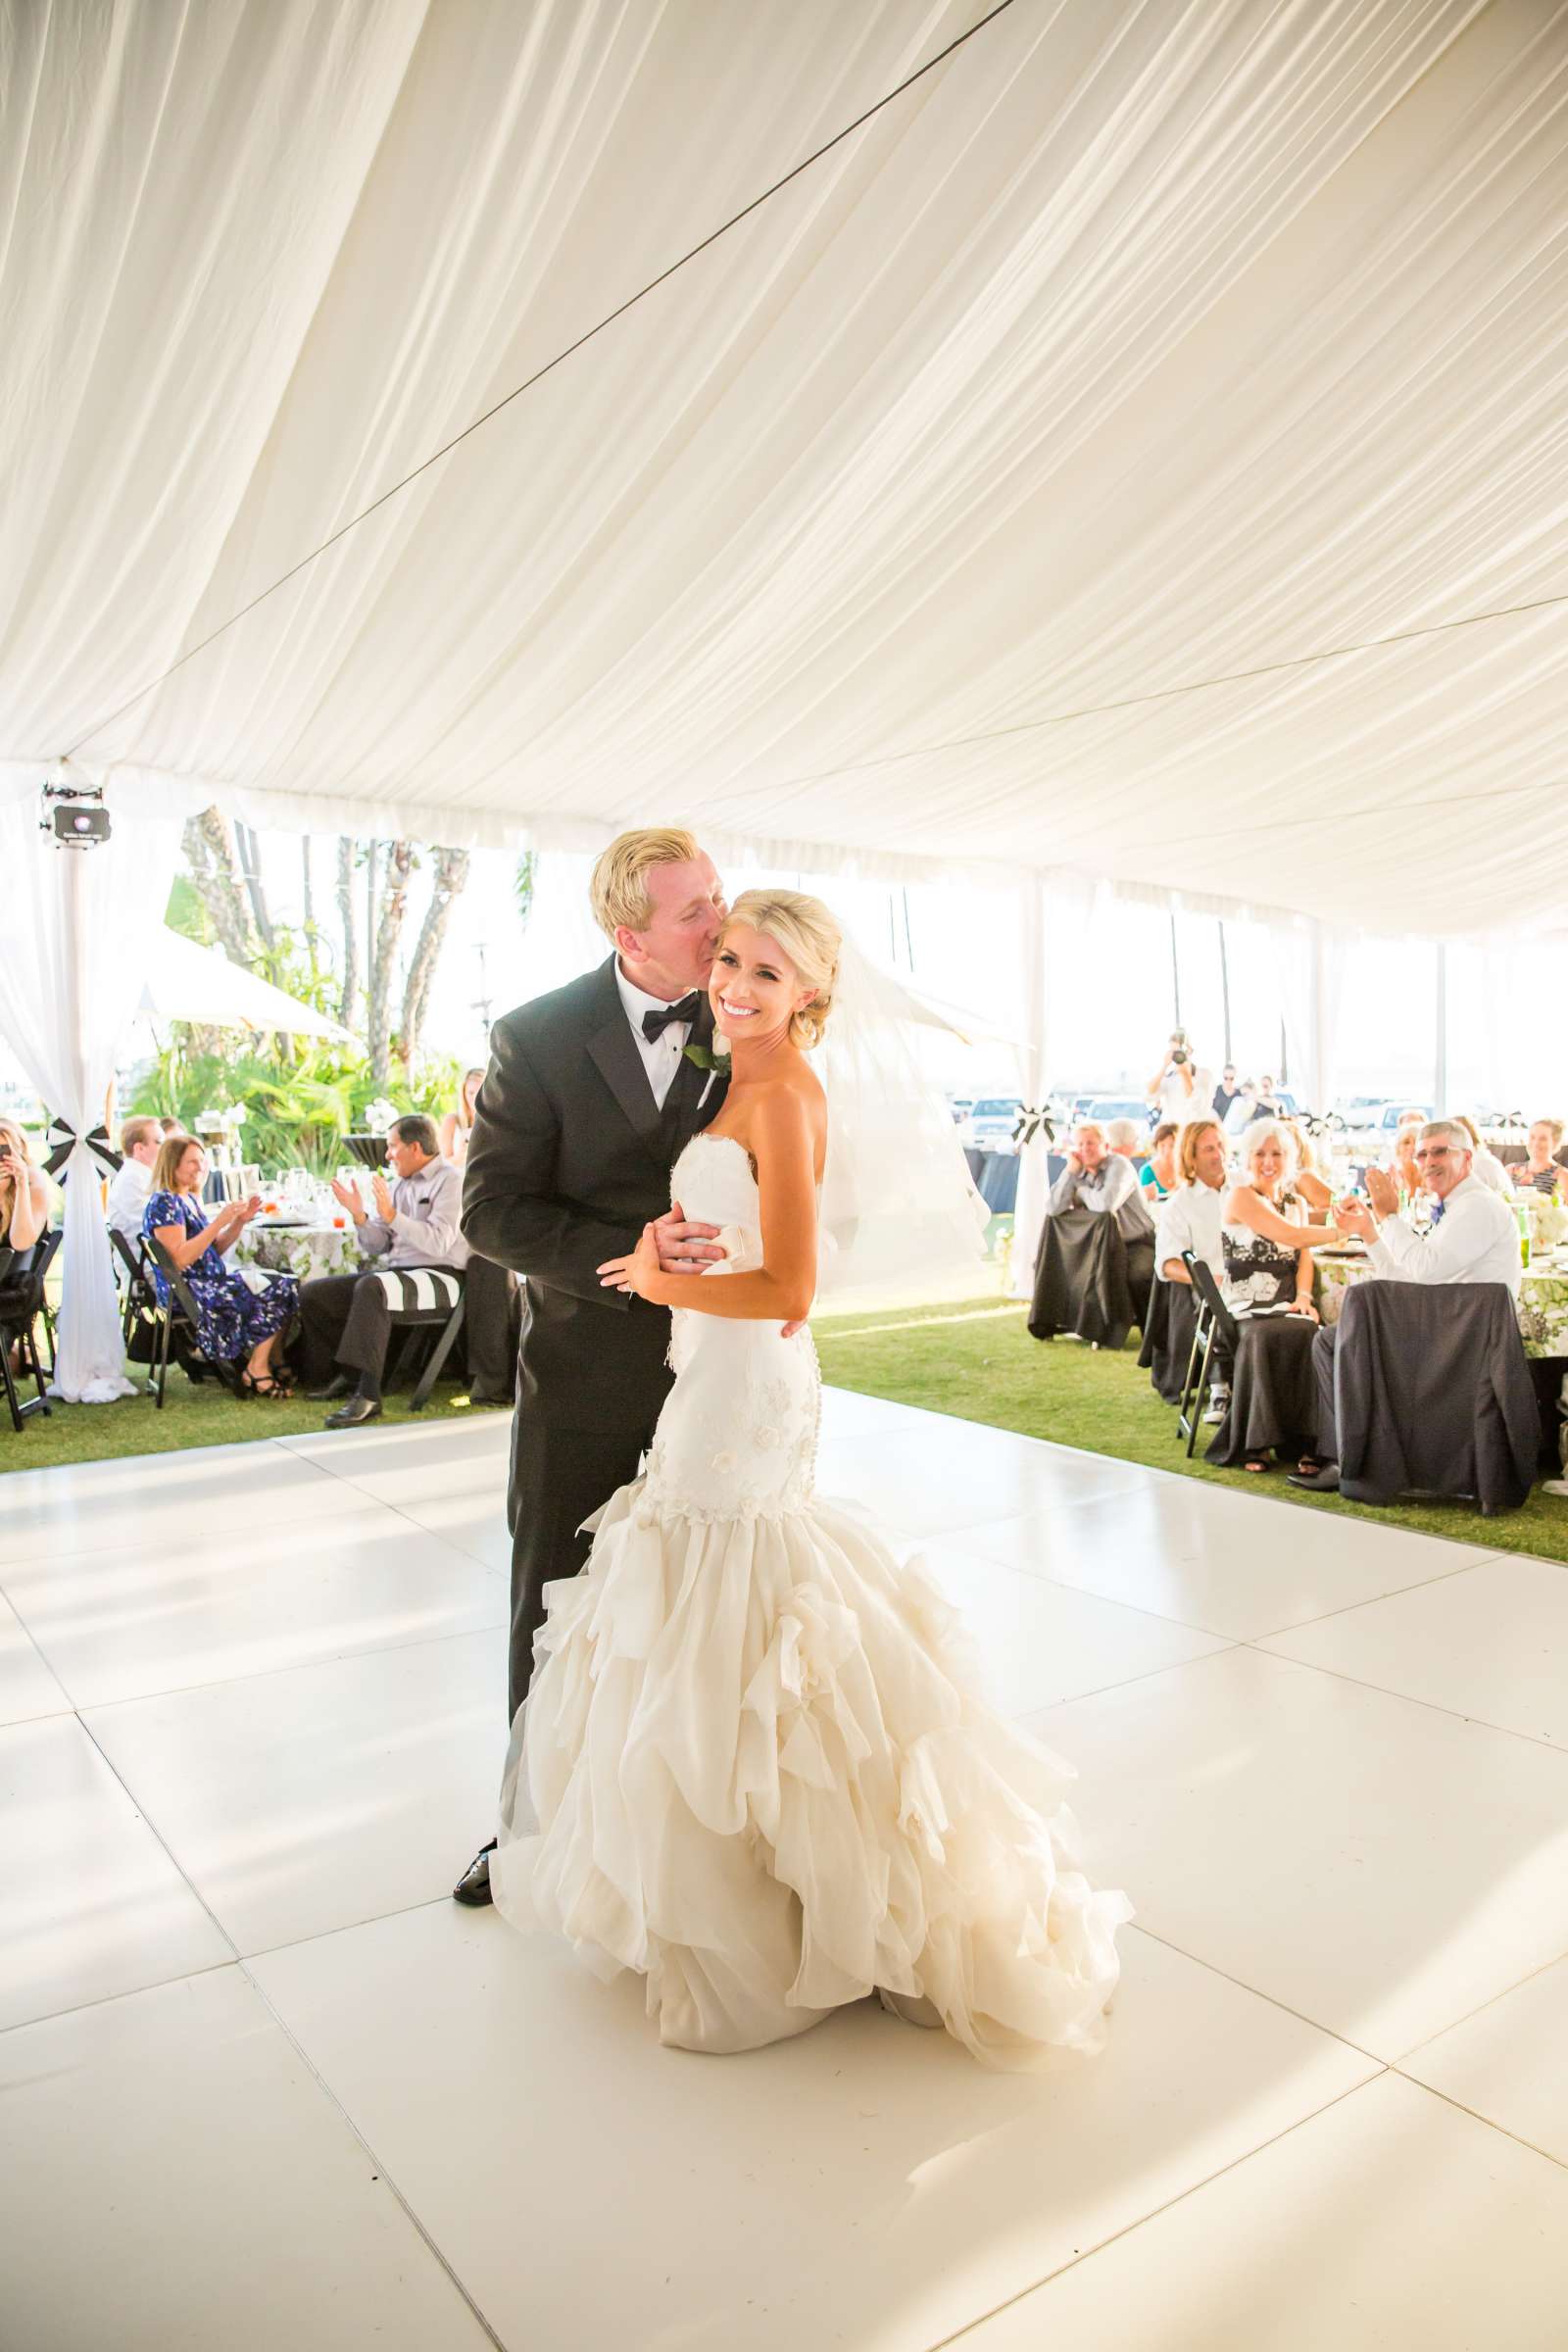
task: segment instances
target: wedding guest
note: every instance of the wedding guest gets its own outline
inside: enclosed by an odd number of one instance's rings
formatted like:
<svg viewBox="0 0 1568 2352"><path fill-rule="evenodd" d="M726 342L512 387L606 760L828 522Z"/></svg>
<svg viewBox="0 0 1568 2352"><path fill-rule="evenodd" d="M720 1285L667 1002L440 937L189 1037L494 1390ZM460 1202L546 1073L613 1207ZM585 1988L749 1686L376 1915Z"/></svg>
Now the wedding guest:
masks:
<svg viewBox="0 0 1568 2352"><path fill-rule="evenodd" d="M1502 1283L1517 1300L1522 1271L1517 1224L1507 1203L1474 1178L1472 1140L1459 1120L1425 1122L1417 1140L1416 1153L1423 1183L1435 1200L1434 1220L1423 1235L1398 1216L1399 1203L1392 1176L1372 1167L1366 1170L1367 1202L1342 1202L1336 1212L1337 1227L1368 1243L1369 1278L1432 1284ZM1314 1334L1313 1360L1317 1396L1315 1465L1303 1460L1290 1482L1312 1491L1333 1492L1339 1488L1338 1442L1334 1419L1334 1372L1338 1326Z"/></svg>
<svg viewBox="0 0 1568 2352"><path fill-rule="evenodd" d="M1416 1153L1424 1118L1420 1112L1402 1113L1396 1135L1393 1156L1386 1173L1405 1202L1415 1201L1423 1189Z"/></svg>
<svg viewBox="0 0 1568 2352"><path fill-rule="evenodd" d="M1249 1077L1243 1079L1224 1117L1224 1130L1229 1137L1239 1137L1262 1114L1259 1107L1260 1093L1258 1081Z"/></svg>
<svg viewBox="0 0 1568 2352"><path fill-rule="evenodd" d="M443 1115L440 1130L440 1155L460 1169L465 1163L474 1117L474 1103L484 1076L484 1068L471 1068L465 1072L457 1107Z"/></svg>
<svg viewBox="0 0 1568 2352"><path fill-rule="evenodd" d="M1152 1142L1150 1157L1140 1173L1140 1182L1147 1196L1156 1202L1163 1202L1180 1181L1177 1163L1177 1147L1181 1130L1175 1122L1165 1121L1156 1126Z"/></svg>
<svg viewBox="0 0 1568 2352"><path fill-rule="evenodd" d="M1310 1142L1303 1124L1298 1118L1283 1117L1279 1122L1290 1139L1295 1152L1295 1169L1288 1190L1282 1197L1282 1206L1298 1200L1307 1212L1325 1213L1331 1205L1333 1192L1313 1164Z"/></svg>
<svg viewBox="0 0 1568 2352"><path fill-rule="evenodd" d="M1128 1242L1152 1235L1153 1220L1128 1157L1110 1148L1109 1129L1088 1120L1074 1128L1066 1164L1048 1196L1047 1214L1077 1207L1113 1215Z"/></svg>
<svg viewBox="0 0 1568 2352"><path fill-rule="evenodd" d="M29 1249L47 1229L49 1211L49 1193L44 1177L31 1164L25 1138L18 1125L0 1118L0 1244L19 1250Z"/></svg>
<svg viewBox="0 0 1568 2352"><path fill-rule="evenodd" d="M106 1223L123 1236L134 1251L142 1233L142 1215L151 1188L153 1171L164 1137L157 1117L137 1116L123 1122L120 1139L122 1164L109 1186L105 1209Z"/></svg>
<svg viewBox="0 0 1568 2352"><path fill-rule="evenodd" d="M1138 1162L1142 1150L1143 1132L1137 1122L1128 1118L1117 1118L1107 1122L1104 1128L1104 1138L1108 1152L1133 1163Z"/></svg>
<svg viewBox="0 0 1568 2352"><path fill-rule="evenodd" d="M1222 1238L1228 1158L1221 1129L1215 1120L1197 1120L1183 1130L1180 1139L1177 1186L1160 1205L1155 1227L1155 1269L1160 1280L1191 1287L1191 1278L1181 1256L1185 1250L1209 1266L1218 1282L1224 1282L1225 1266Z"/></svg>
<svg viewBox="0 0 1568 2352"><path fill-rule="evenodd" d="M273 1350L295 1312L299 1287L293 1276L274 1275L258 1294L223 1264L223 1254L262 1207L260 1195L225 1206L209 1222L199 1200L207 1170L207 1152L197 1140L178 1132L164 1140L153 1167L150 1194L143 1210L142 1233L165 1248L186 1280L197 1308L197 1341L204 1354L215 1361L245 1364L241 1382L246 1392L270 1397L287 1395L286 1383L273 1368ZM170 1286L161 1267L154 1270L160 1302L168 1302Z"/></svg>
<svg viewBox="0 0 1568 2352"><path fill-rule="evenodd" d="M1564 1134L1563 1122L1553 1118L1542 1118L1534 1122L1528 1131L1526 1162L1514 1166L1513 1177L1516 1185L1560 1200L1568 1200L1568 1173L1556 1158Z"/></svg>
<svg viewBox="0 0 1568 2352"><path fill-rule="evenodd" d="M159 1117L158 1124L161 1134L164 1139L182 1132L179 1120L166 1114Z"/></svg>
<svg viewBox="0 0 1568 2352"><path fill-rule="evenodd" d="M424 1269L463 1270L469 1261L469 1246L460 1231L463 1180L457 1168L439 1153L435 1123L424 1114L410 1114L392 1122L387 1138L392 1184L378 1171L371 1179L372 1207L368 1210L357 1183L333 1182L333 1195L352 1217L361 1250L376 1264L358 1273L308 1280L300 1293L305 1376L313 1401L347 1398L323 1423L327 1429L358 1427L381 1415L381 1383L390 1332L390 1305L381 1273Z"/></svg>
<svg viewBox="0 0 1568 2352"><path fill-rule="evenodd" d="M1455 1114L1451 1122L1463 1128L1472 1141L1472 1174L1479 1183L1500 1196L1507 1197L1512 1189L1509 1171L1503 1162L1485 1146L1476 1120L1468 1114Z"/></svg>
<svg viewBox="0 0 1568 2352"><path fill-rule="evenodd" d="M1209 1118L1189 1123L1181 1132L1177 1161L1178 1185L1160 1204L1155 1226L1154 1252L1156 1279L1192 1292L1192 1280L1182 1255L1186 1250L1209 1267L1217 1282L1223 1282L1225 1272L1222 1238L1228 1155L1220 1124ZM1217 1335L1216 1361L1219 1376L1211 1383L1204 1420L1222 1421L1229 1405L1230 1349ZM1176 1356L1181 1357L1183 1333L1190 1348L1192 1321L1190 1312L1176 1327Z"/></svg>
<svg viewBox="0 0 1568 2352"><path fill-rule="evenodd" d="M1222 1234L1225 1298L1239 1325L1230 1408L1205 1457L1214 1464L1259 1473L1268 1469L1276 1449L1291 1449L1304 1472L1321 1467L1315 1446L1317 1399L1311 1353L1312 1333L1318 1318L1312 1296L1312 1249L1339 1238L1337 1228L1307 1222L1298 1200L1287 1206L1283 1199L1296 1172L1294 1145L1278 1120L1259 1120L1243 1141L1243 1175L1226 1197Z"/></svg>
<svg viewBox="0 0 1568 2352"><path fill-rule="evenodd" d="M1223 1127L1234 1104L1241 1099L1241 1089L1234 1064L1227 1062L1212 1096L1212 1113Z"/></svg>

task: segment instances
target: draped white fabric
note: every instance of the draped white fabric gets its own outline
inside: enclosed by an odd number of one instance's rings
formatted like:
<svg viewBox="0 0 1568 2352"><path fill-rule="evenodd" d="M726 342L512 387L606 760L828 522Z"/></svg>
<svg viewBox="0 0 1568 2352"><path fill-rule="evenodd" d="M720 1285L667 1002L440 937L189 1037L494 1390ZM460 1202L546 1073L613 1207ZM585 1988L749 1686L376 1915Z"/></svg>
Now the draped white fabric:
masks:
<svg viewBox="0 0 1568 2352"><path fill-rule="evenodd" d="M1568 702L1568 606L1118 710L1103 706L1567 589L1568 10L1536 0L1025 0L447 457L153 695L101 728L119 703L982 14L980 0L216 0L201 8L19 10L0 21L0 756L111 760L246 794L259 821L586 846L618 822L686 817L728 858L1001 859L1300 910L1328 921L1459 933L1565 919L1568 839L1558 819Z"/></svg>
<svg viewBox="0 0 1568 2352"><path fill-rule="evenodd" d="M135 1009L180 847L180 816L117 814L112 842L86 852L64 850L39 829L39 773L0 769L0 1030L41 1102L80 1139L102 1124L121 1039ZM54 1393L72 1402L101 1402L133 1393L125 1380L119 1306L100 1192L100 1167L79 1139L60 1173L65 1185L63 1282Z"/></svg>

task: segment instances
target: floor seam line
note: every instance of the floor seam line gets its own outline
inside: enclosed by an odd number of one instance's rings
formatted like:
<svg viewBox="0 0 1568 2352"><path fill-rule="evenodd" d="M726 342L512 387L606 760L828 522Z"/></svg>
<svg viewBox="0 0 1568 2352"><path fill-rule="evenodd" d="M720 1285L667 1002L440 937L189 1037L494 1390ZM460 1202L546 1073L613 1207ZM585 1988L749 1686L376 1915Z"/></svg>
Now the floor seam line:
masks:
<svg viewBox="0 0 1568 2352"><path fill-rule="evenodd" d="M1355 1689L1368 1690L1398 1702L1415 1706L1466 1727L1531 1745L1561 1758L1568 1757L1568 1747L1542 1737L1524 1733L1424 1698L1364 1680L1339 1668L1262 1648L1256 1640L1237 1644L1276 1663L1319 1673Z"/></svg>

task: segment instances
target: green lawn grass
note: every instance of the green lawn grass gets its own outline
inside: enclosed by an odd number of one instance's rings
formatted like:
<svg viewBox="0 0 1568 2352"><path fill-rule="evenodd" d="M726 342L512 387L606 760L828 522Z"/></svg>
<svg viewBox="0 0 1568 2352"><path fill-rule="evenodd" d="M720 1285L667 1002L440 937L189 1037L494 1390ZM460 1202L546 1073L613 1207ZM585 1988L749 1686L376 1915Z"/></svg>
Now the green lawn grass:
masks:
<svg viewBox="0 0 1568 2352"><path fill-rule="evenodd" d="M812 1320L824 1378L833 1385L1107 1455L1314 1510L1344 1513L1496 1550L1514 1550L1568 1561L1568 1502L1536 1491L1519 1513L1491 1520L1457 1503L1401 1504L1381 1509L1291 1489L1280 1470L1263 1477L1212 1469L1175 1441L1175 1414L1155 1396L1130 1344L1121 1353L1091 1350L1065 1339L1044 1346L1028 1338L1023 1307L1000 1303L994 1296L952 1306ZM0 1471L244 1442L319 1431L329 1406L305 1401L236 1400L211 1381L198 1387L172 1368L162 1413L142 1391L145 1370L130 1366L138 1395L107 1406L56 1406L50 1418L32 1417L19 1436L0 1414ZM421 1415L410 1416L407 1390L388 1394L384 1419L428 1425L481 1412L452 1384L440 1384Z"/></svg>
<svg viewBox="0 0 1568 2352"><path fill-rule="evenodd" d="M1475 1545L1568 1561L1568 1501L1536 1490L1519 1512L1492 1520L1459 1503L1436 1501L1376 1508L1289 1487L1283 1469L1262 1476L1209 1468L1200 1457L1205 1432L1191 1462L1175 1435L1175 1413L1158 1399L1137 1363L1135 1343L1120 1352L1095 1351L1063 1338L1044 1346L1028 1337L1023 1306L1002 1308L995 1299L975 1300L970 1307L823 1322L815 1326L824 1379L833 1385L1142 1464L1236 1491L1257 1494L1306 1509L1341 1513Z"/></svg>

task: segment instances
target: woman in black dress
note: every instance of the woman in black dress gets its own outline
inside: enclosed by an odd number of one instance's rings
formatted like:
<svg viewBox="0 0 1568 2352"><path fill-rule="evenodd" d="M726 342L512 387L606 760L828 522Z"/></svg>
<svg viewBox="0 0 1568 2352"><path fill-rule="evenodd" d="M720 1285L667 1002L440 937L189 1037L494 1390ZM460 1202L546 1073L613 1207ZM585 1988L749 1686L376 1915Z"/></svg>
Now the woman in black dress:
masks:
<svg viewBox="0 0 1568 2352"><path fill-rule="evenodd" d="M1331 1225L1307 1223L1299 1197L1291 1193L1296 1148L1278 1121L1254 1121L1242 1138L1243 1176L1227 1197L1222 1236L1225 1298L1238 1324L1239 1342L1232 1375L1230 1408L1204 1457L1216 1465L1264 1472L1278 1449L1306 1471L1321 1466L1315 1452L1317 1413L1311 1344L1319 1318L1312 1298L1312 1250L1341 1238Z"/></svg>

